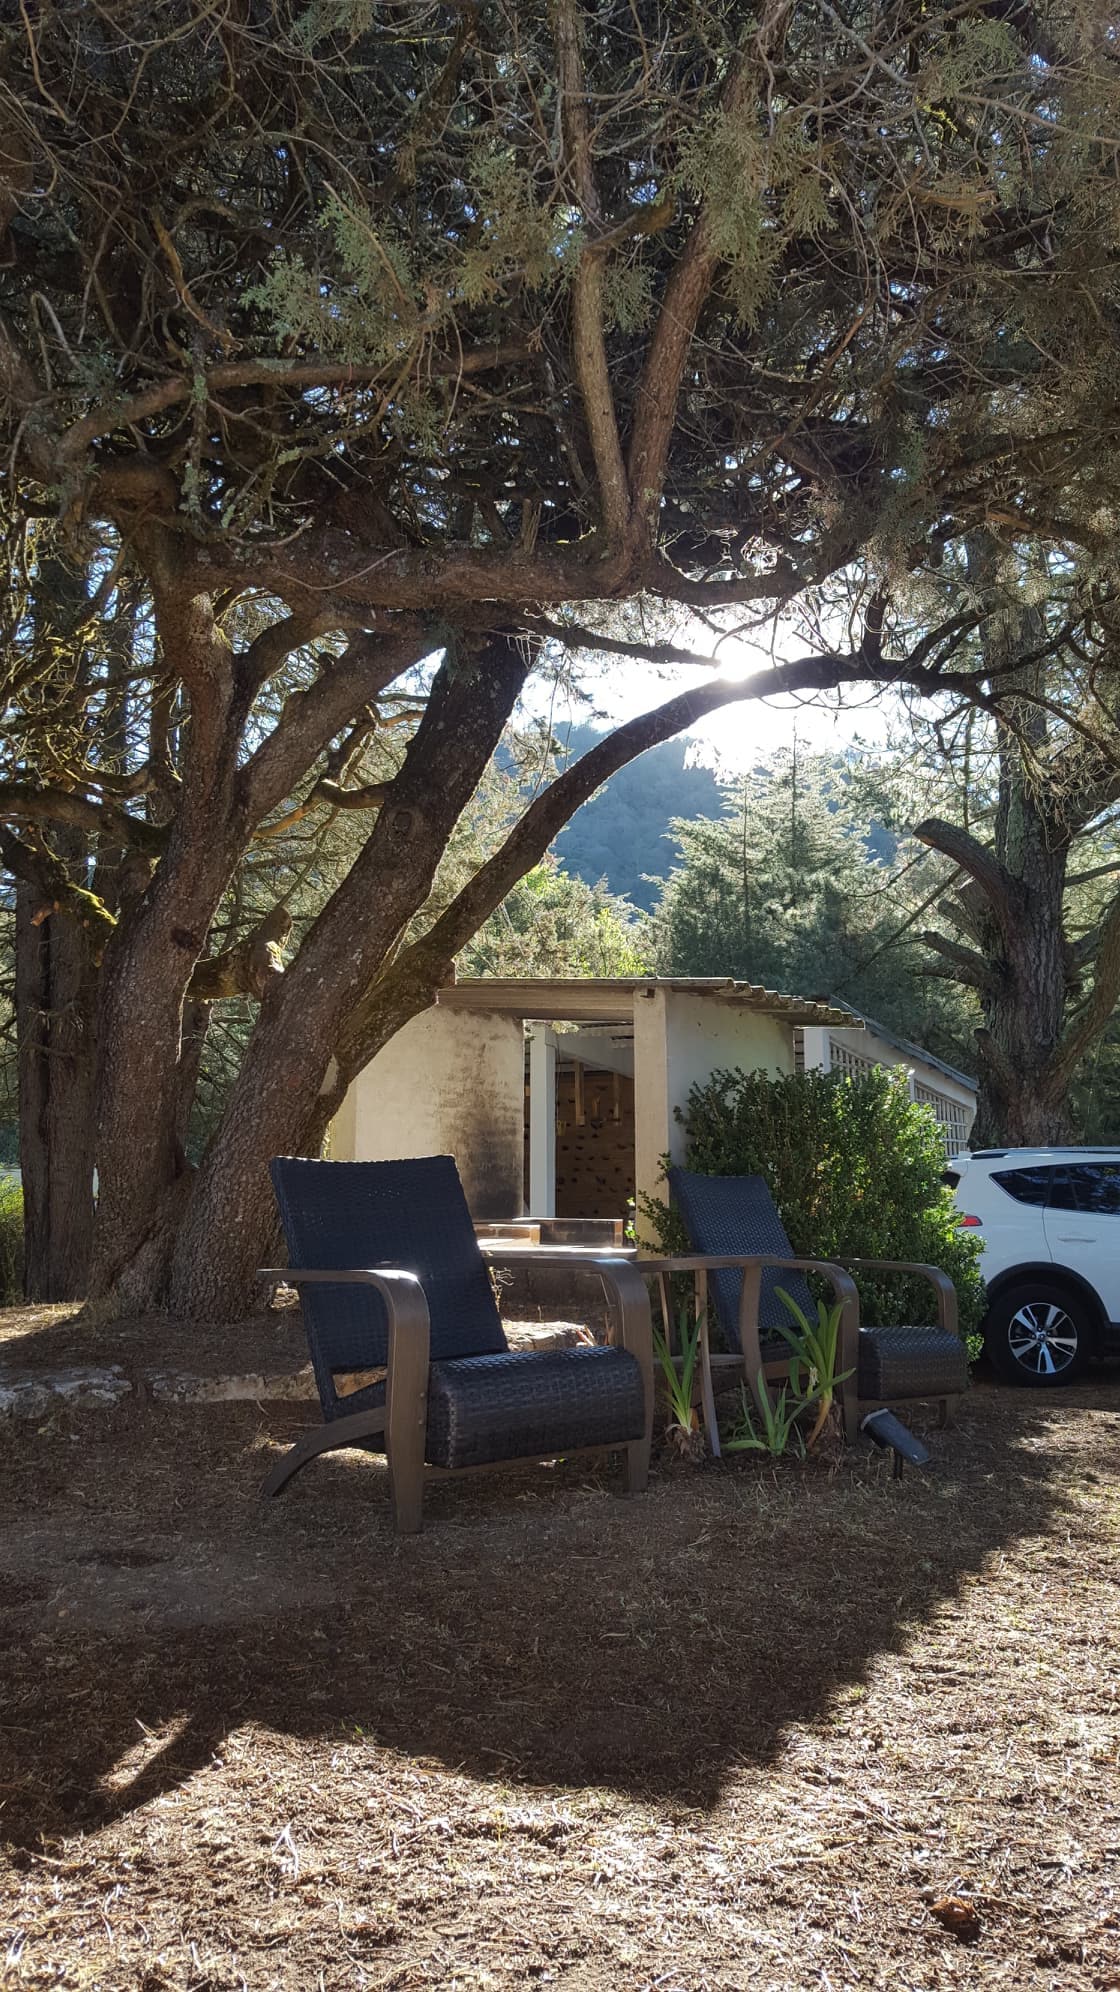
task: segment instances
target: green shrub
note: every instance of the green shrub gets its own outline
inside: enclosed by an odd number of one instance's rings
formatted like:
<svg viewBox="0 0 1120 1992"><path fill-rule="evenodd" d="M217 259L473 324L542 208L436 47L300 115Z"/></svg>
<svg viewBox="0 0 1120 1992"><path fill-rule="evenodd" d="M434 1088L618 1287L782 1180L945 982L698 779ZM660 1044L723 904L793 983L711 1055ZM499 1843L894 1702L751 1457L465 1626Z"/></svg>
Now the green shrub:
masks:
<svg viewBox="0 0 1120 1992"><path fill-rule="evenodd" d="M775 1078L763 1072L722 1071L692 1090L682 1121L687 1133L687 1167L711 1175L761 1174L767 1180L796 1255L843 1261L858 1257L925 1262L945 1271L957 1287L962 1330L974 1344L985 1305L977 1241L961 1228L951 1194L941 1181L946 1157L931 1109L910 1100L905 1073L878 1068L858 1079L812 1071ZM934 1291L921 1280L858 1276L862 1319L866 1325L933 1322L937 1319ZM667 1249L677 1246L679 1221L673 1211L647 1201L643 1217Z"/></svg>
<svg viewBox="0 0 1120 1992"><path fill-rule="evenodd" d="M0 1176L0 1306L16 1305L23 1298L23 1199L21 1186L16 1178Z"/></svg>

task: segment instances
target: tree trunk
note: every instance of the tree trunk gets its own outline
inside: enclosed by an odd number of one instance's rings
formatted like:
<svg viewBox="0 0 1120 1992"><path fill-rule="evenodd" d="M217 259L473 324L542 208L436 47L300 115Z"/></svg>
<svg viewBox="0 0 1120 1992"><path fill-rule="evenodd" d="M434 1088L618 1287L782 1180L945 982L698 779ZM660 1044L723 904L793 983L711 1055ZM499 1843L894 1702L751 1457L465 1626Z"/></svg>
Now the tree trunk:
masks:
<svg viewBox="0 0 1120 1992"><path fill-rule="evenodd" d="M957 893L954 919L976 950L924 936L978 992L985 1022L977 1034L981 1086L973 1138L975 1145L1033 1146L1070 1142L1074 1133L1068 1100L1072 1069L1067 1054L1066 1017L1076 980L1063 920L1069 850L1077 822L1060 783L1046 777L1050 753L1048 716L1042 698L1046 691L1045 620L1039 609L1000 592L997 544L977 534L969 547L969 574L988 597L988 615L981 634L985 661L1003 699L996 727L999 782L992 849L965 831L934 820L918 826L916 836L953 859L969 876Z"/></svg>
<svg viewBox="0 0 1120 1992"><path fill-rule="evenodd" d="M1057 1084L1057 1067L1070 991L1070 957L1065 935L1063 906L1070 839L1059 802L1038 775L1047 758L1049 722L1044 707L1025 696L1007 701L996 727L999 764L999 788L994 833L995 854L1007 885L1006 895L990 897L980 918L980 941L993 973L990 985L980 993L986 1024L978 1034L981 1085L975 1134L978 1141L1024 1146L1070 1141L1073 1132L1068 1105L1068 1085ZM1005 684L1037 696L1045 691L1044 666L1024 661L1045 643L1045 622L1037 607L1003 607L988 623L984 649L995 669L1017 666ZM989 579L993 565L986 545L972 563L978 578Z"/></svg>
<svg viewBox="0 0 1120 1992"><path fill-rule="evenodd" d="M1028 831L1032 847L1023 891L1017 897L1014 936L1009 940L998 932L990 915L986 919L985 951L994 971L993 987L980 995L986 1023L976 1036L980 1055L980 1092L973 1141L978 1146L1031 1146L1069 1143L1076 1137L1068 1102L1068 1083L1058 1085L1056 1069L1069 993L1062 906L1067 857L1066 848L1048 849L1038 831L1043 827L1035 815Z"/></svg>
<svg viewBox="0 0 1120 1992"><path fill-rule="evenodd" d="M319 1097L328 1091L333 1046L346 1019L389 959L406 925L424 904L453 828L479 783L524 683L530 662L522 643L496 635L471 665L449 657L436 676L422 720L361 855L320 916L284 977L268 992L225 1114L201 1170L174 1248L170 1302L173 1313L195 1319L234 1319L252 1303L255 1277L275 1221L267 1166L271 1156L301 1151L317 1118Z"/></svg>
<svg viewBox="0 0 1120 1992"><path fill-rule="evenodd" d="M36 895L32 887L19 885L16 900L16 1009L20 1098L20 1157L24 1199L25 1291L28 1300L54 1302L82 1298L86 1292L94 1221L93 1191L96 980L87 934L74 923L55 916L35 925Z"/></svg>
<svg viewBox="0 0 1120 1992"><path fill-rule="evenodd" d="M20 1106L20 1157L24 1204L25 1294L32 1301L67 1301L84 1296L89 1267L94 1217L93 1203L96 968L89 937L82 925L52 911L49 897L24 881L16 889L15 994ZM86 600L86 575L47 535L35 574L31 606L46 696L60 695L71 678L77 689L89 683L90 659L79 637ZM52 832L49 849L60 870L87 884L90 843L83 831L59 827Z"/></svg>
<svg viewBox="0 0 1120 1992"><path fill-rule="evenodd" d="M193 691L182 797L166 852L146 892L123 916L106 952L101 973L97 1137L99 1200L89 1292L92 1299L112 1298L134 1312L158 1301L169 1246L168 1211L180 1208L182 1099L183 1009L190 978L248 835L234 805L240 734L229 645L217 634L206 596L157 598L164 647Z"/></svg>

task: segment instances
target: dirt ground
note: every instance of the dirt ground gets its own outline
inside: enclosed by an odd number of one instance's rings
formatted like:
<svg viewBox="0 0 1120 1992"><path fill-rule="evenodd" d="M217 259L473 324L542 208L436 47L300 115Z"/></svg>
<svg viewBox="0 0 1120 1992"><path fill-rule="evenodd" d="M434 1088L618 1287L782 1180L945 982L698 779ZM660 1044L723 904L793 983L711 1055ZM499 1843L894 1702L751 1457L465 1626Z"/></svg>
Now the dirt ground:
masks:
<svg viewBox="0 0 1120 1992"><path fill-rule="evenodd" d="M178 1323L162 1315L140 1316L95 1329L72 1304L0 1309L0 1373L34 1374L103 1364L120 1366L128 1375L156 1368L196 1374L296 1372L308 1364L308 1353L298 1305L279 1305L231 1326Z"/></svg>
<svg viewBox="0 0 1120 1992"><path fill-rule="evenodd" d="M1120 1378L1049 1396L975 1389L954 1432L934 1435L935 1465L896 1484L879 1456L853 1450L837 1467L661 1464L648 1495L626 1502L579 1463L434 1487L421 1539L390 1536L383 1464L353 1453L318 1462L267 1508L257 1490L277 1447L305 1420L302 1406L122 1410L4 1426L0 1440L0 1843L0 1984L118 1992L334 1992L334 1988L558 1988L573 1992L726 1992L742 1987L931 1992L944 1987L1120 1988L1120 1503Z"/></svg>

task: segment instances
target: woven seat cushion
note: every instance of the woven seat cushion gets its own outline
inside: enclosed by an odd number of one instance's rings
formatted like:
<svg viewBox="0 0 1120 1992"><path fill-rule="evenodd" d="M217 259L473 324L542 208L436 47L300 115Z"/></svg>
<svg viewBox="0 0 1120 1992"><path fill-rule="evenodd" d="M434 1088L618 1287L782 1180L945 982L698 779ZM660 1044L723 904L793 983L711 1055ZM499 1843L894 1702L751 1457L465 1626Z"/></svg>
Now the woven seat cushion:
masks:
<svg viewBox="0 0 1120 1992"><path fill-rule="evenodd" d="M426 1458L430 1465L448 1468L479 1466L519 1457L536 1458L589 1447L619 1445L643 1436L644 1402L640 1368L634 1356L619 1348L587 1346L544 1353L512 1352L433 1362L429 1377Z"/></svg>
<svg viewBox="0 0 1120 1992"><path fill-rule="evenodd" d="M923 1397L938 1398L964 1392L968 1384L967 1348L958 1336L929 1326L893 1326L880 1328L861 1328L859 1337L858 1392L861 1399L892 1402Z"/></svg>

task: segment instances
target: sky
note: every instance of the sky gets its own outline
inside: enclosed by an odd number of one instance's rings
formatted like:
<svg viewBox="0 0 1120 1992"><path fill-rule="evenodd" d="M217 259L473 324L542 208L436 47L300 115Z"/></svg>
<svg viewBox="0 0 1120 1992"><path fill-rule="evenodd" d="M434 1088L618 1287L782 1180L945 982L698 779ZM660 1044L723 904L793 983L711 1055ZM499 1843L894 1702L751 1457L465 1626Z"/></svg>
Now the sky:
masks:
<svg viewBox="0 0 1120 1992"><path fill-rule="evenodd" d="M900 708L892 697L871 698L863 687L852 687L840 697L835 694L736 701L710 715L685 737L696 742L698 757L735 773L793 744L793 739L811 752L844 752L861 743L873 748L885 745L889 727L899 724ZM553 724L561 733L568 723L618 724L658 705L692 685L709 682L711 673L704 668L656 667L612 657L593 665L589 659L581 677L592 701L590 707L559 692L552 713ZM792 632L779 632L774 649L736 640L722 644L718 674L732 680L744 678L781 657L804 654L804 644L795 642ZM696 626L677 635L678 645L709 653L715 644L711 632Z"/></svg>

